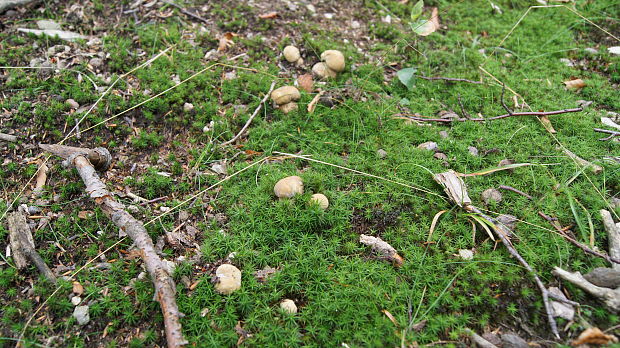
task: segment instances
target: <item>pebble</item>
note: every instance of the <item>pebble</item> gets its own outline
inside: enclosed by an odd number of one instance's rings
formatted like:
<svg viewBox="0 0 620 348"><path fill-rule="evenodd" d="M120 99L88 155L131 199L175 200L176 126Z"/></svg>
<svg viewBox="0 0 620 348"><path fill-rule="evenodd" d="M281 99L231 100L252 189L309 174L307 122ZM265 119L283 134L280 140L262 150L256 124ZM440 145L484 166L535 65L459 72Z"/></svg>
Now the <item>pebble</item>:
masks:
<svg viewBox="0 0 620 348"><path fill-rule="evenodd" d="M584 109L588 107L592 104L593 104L593 101L585 100L577 100L576 103L578 106Z"/></svg>
<svg viewBox="0 0 620 348"><path fill-rule="evenodd" d="M481 196L484 203L488 205L492 202L498 203L501 202L502 198L502 194L497 189L491 188L484 191L483 192Z"/></svg>
<svg viewBox="0 0 620 348"><path fill-rule="evenodd" d="M378 150L377 151L377 156L381 159L385 158L387 156L387 152L385 150L381 149L380 149Z"/></svg>
<svg viewBox="0 0 620 348"><path fill-rule="evenodd" d="M185 112L189 112L193 110L194 109L194 105L191 103L184 103L183 108Z"/></svg>
<svg viewBox="0 0 620 348"><path fill-rule="evenodd" d="M504 334L501 336L502 344L503 342L502 348L529 348L528 344L524 339L517 335L513 334Z"/></svg>
<svg viewBox="0 0 620 348"><path fill-rule="evenodd" d="M57 22L50 20L37 20L36 23L39 29L46 30L61 30L61 26Z"/></svg>
<svg viewBox="0 0 620 348"><path fill-rule="evenodd" d="M472 146L469 146L468 149L471 155L474 156L478 156L479 154L479 152L477 148Z"/></svg>
<svg viewBox="0 0 620 348"><path fill-rule="evenodd" d="M425 142L417 146L417 148L426 150L431 151L436 151L438 150L438 146L436 142L428 141L430 142Z"/></svg>
<svg viewBox="0 0 620 348"><path fill-rule="evenodd" d="M448 157L445 153L439 152L438 152L434 154L433 157L440 160L447 160L448 158Z"/></svg>
<svg viewBox="0 0 620 348"><path fill-rule="evenodd" d="M95 57L95 58L90 59L88 64L94 68L96 69L101 67L102 65L103 67L103 60L100 58Z"/></svg>
<svg viewBox="0 0 620 348"><path fill-rule="evenodd" d="M35 215L41 213L41 209L39 207L35 206L28 206L27 210L29 215Z"/></svg>
<svg viewBox="0 0 620 348"><path fill-rule="evenodd" d="M316 9L314 5L310 4L307 4L306 7L307 10L314 14L315 12L316 14Z"/></svg>
<svg viewBox="0 0 620 348"><path fill-rule="evenodd" d="M66 102L72 109L78 109L80 105L73 99L67 99Z"/></svg>
<svg viewBox="0 0 620 348"><path fill-rule="evenodd" d="M75 306L76 306L81 303L82 300L81 297L77 296L73 296L71 299L71 303Z"/></svg>
<svg viewBox="0 0 620 348"><path fill-rule="evenodd" d="M76 318L77 321L79 325L85 325L90 321L89 312L89 308L88 304L83 306L76 306L73 313L73 317Z"/></svg>
<svg viewBox="0 0 620 348"><path fill-rule="evenodd" d="M609 47L607 48L608 52L614 55L620 55L620 46L615 46L613 47Z"/></svg>
<svg viewBox="0 0 620 348"><path fill-rule="evenodd" d="M335 15L334 13L325 13L324 16L327 19L333 19Z"/></svg>
<svg viewBox="0 0 620 348"><path fill-rule="evenodd" d="M281 310L289 314L293 314L297 313L298 309L294 301L289 299L284 299L280 304L280 306Z"/></svg>
<svg viewBox="0 0 620 348"><path fill-rule="evenodd" d="M440 131L439 134L441 137L441 138L445 139L448 138L448 132L444 130L445 131Z"/></svg>
<svg viewBox="0 0 620 348"><path fill-rule="evenodd" d="M362 26L361 25L358 21L352 21L351 24L351 28L354 29L358 29Z"/></svg>
<svg viewBox="0 0 620 348"><path fill-rule="evenodd" d="M459 255L462 259L467 260L472 260L474 256L474 252L468 249L460 249L459 251Z"/></svg>
<svg viewBox="0 0 620 348"><path fill-rule="evenodd" d="M227 167L225 163L216 163L211 166L211 171L212 169L215 173L223 175L227 174Z"/></svg>

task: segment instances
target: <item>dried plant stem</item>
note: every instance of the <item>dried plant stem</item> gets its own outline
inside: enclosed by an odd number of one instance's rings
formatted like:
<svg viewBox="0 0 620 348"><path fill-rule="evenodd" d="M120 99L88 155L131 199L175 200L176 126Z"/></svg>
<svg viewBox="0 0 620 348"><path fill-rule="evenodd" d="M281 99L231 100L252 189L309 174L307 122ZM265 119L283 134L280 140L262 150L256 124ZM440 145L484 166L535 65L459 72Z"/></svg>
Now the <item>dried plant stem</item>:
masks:
<svg viewBox="0 0 620 348"><path fill-rule="evenodd" d="M581 108L573 108L569 109L556 110L545 112L514 112L488 118L453 119L441 118L435 118L425 117L420 115L414 114L408 114L404 113L396 114L393 117L410 119L415 121L428 122L450 123L455 122L464 122L468 121L479 122L491 121L510 117L515 116L546 116L562 114L567 113L580 112L584 109Z"/></svg>

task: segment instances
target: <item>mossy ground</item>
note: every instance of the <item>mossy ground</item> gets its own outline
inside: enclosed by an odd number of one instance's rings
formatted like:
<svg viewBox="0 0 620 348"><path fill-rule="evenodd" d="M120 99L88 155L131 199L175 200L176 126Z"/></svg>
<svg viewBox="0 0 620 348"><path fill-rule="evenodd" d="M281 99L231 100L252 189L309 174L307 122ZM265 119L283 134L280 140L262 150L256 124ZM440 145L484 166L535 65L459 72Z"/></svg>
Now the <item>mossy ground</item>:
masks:
<svg viewBox="0 0 620 348"><path fill-rule="evenodd" d="M555 216L564 225L571 225L579 241L589 243L588 215L592 219L596 247L608 248L598 213L620 189L620 167L603 158L618 152L617 142L601 142L593 131L607 111L619 111L620 57L607 53L611 38L564 8L533 9L500 47L500 42L533 2L495 1L504 12L497 15L486 1L472 1L428 1L426 5L439 7L443 28L428 37L416 37L406 23L411 5L390 1L320 2L314 17L301 4L295 13L282 4L274 5L280 18L261 21L257 16L270 10L231 2L211 2L202 14L212 24L205 30L176 11L140 21L128 14L112 21L120 3L95 1L88 7L84 24L51 5L6 21L1 40L0 66L24 66L60 41L16 34L14 28L44 17L74 24L75 30L102 38L107 57L99 78L85 62L47 76L27 69L3 69L1 132L14 128L22 139L18 144L1 145L5 161L0 170L2 192L0 212L4 212L38 168L30 161L41 153L33 144L61 141L79 118L63 100L70 98L89 106L100 97L88 80L78 81L76 71L89 75L100 87L174 44L170 52L122 80L86 118L81 139L71 138L68 144L87 147L106 146L115 156L114 169L105 177L111 189L123 192L125 187L149 200L167 195L167 199L140 207L143 222L161 214L160 206L172 207L222 178L209 171L212 164L227 160L230 174L275 151L308 154L313 158L427 189L423 192L318 163L295 159L276 159L257 165L181 207L200 232L198 247L178 250L166 244L163 253L170 259L186 256L175 272L185 337L195 346L234 346L245 329L244 346L395 346L437 343L466 346L463 328L512 330L544 345L551 337L538 291L524 269L478 227L474 241L469 217L442 197L442 190L430 176L448 168L417 144L433 140L446 155L449 168L465 174L496 166L502 158L537 165L465 179L472 199L479 204L482 190L506 184L535 196L533 201L506 191L501 202L485 208L520 218L514 245L548 285L565 287L572 299L581 302L580 319L563 331L563 343L581 333L585 322L605 328L619 323L620 319L578 289L558 281L550 273L553 266L584 272L605 263L586 255L553 233L538 211ZM116 246L118 231L84 194L79 178L54 158L41 209L58 215L34 234L38 249L48 264L79 268L105 250L113 247L92 264L108 261L109 267L87 267L75 277L86 288L82 300L90 304L91 323L79 328L72 317L71 282L64 281L24 332L27 345L94 346L163 346L162 319L149 279L135 279L142 270L141 262L127 253L132 244L126 240ZM347 56L348 70L322 87L338 99L334 108L319 104L311 115L305 107L315 95L303 92L299 111L286 115L268 105L253 121L245 140L235 147L217 147L238 132L275 78L279 85L292 84L296 75L307 72L324 49L340 49ZM578 99L594 101L584 112L550 117L557 134L551 136L536 118L514 117L486 123L460 122L450 126L410 124L392 116L403 111L432 115L443 109L461 113L459 98L468 114L491 116L505 113L499 100L501 87L478 69L479 64L524 97L534 111L574 108ZM12 346L37 308L57 289L30 270L19 274L8 259L0 267L1 309L0 345ZM620 10L614 1L576 1L574 9L618 35ZM232 263L243 271L243 288L229 296L218 295L210 282L215 267L232 254ZM360 232L382 237L406 259L401 269L378 259L358 241ZM456 77L486 81L481 85L420 80L408 91L395 76L397 69L415 67L420 75ZM279 202L271 192L276 181L292 174L304 178L305 194ZM559 144L604 167L602 175L583 172L558 148ZM279 51L290 42L301 48L307 62L303 69L280 62ZM218 46L218 34L236 32L235 45L221 55L218 66L203 57ZM148 225L153 240L180 225L176 211ZM208 67L213 67L163 95L114 119L106 120ZM330 208L324 211L306 204L311 194L320 192L330 198ZM285 297L296 301L301 310L294 316L283 315L277 305ZM584 79L588 85L579 92L564 89L562 82L574 76ZM268 265L280 270L265 283L259 283L252 274ZM445 212L427 244L431 219L441 210ZM459 249L476 249L472 262L457 257ZM426 325L403 336L403 327L425 321ZM9 240L5 225L0 225L2 251ZM198 248L202 255L198 263L187 262ZM381 22L388 13L404 22ZM568 67L560 58L581 62L577 67ZM336 11L336 19L326 20L322 13ZM352 19L362 24L358 31L349 29ZM185 102L195 105L192 113L182 110ZM596 46L600 53L593 55L583 49ZM481 155L472 156L467 147L475 146ZM70 46L88 50L85 41ZM377 149L384 149L388 156L379 159ZM235 79L222 78L234 70Z"/></svg>

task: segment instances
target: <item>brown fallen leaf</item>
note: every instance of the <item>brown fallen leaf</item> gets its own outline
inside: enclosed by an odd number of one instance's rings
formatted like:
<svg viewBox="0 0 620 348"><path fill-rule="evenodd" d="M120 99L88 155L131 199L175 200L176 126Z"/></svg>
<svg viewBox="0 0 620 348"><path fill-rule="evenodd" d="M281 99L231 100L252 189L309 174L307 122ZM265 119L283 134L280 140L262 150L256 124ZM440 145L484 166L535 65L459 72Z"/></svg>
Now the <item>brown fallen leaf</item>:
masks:
<svg viewBox="0 0 620 348"><path fill-rule="evenodd" d="M382 311L388 318L396 327L399 327L399 325L394 316L388 311L384 309Z"/></svg>
<svg viewBox="0 0 620 348"><path fill-rule="evenodd" d="M438 9L437 7L433 7L431 11L431 15L430 22L433 23L435 29L434 31L439 29L440 27L439 17L438 13Z"/></svg>
<svg viewBox="0 0 620 348"><path fill-rule="evenodd" d="M78 296L83 294L84 290L83 286L78 282L73 282L72 285L72 292Z"/></svg>
<svg viewBox="0 0 620 348"><path fill-rule="evenodd" d="M611 343L615 343L619 341L614 335L608 335L604 333L598 328L594 327L595 328L589 328L585 330L581 333L577 339L572 342L572 346L576 346L584 344L601 345L605 345Z"/></svg>
<svg viewBox="0 0 620 348"><path fill-rule="evenodd" d="M224 51L228 48L234 45L233 38L239 35L236 34L231 32L228 32L224 34L219 38L218 51Z"/></svg>
<svg viewBox="0 0 620 348"><path fill-rule="evenodd" d="M582 79L576 78L572 78L574 79L568 80L563 82L568 90L569 89L579 90L585 87L587 85L586 84Z"/></svg>
<svg viewBox="0 0 620 348"><path fill-rule="evenodd" d="M277 17L278 15L279 14L275 11L271 11L273 12L270 12L259 15L259 18L264 19L272 19Z"/></svg>
<svg viewBox="0 0 620 348"><path fill-rule="evenodd" d="M313 79L312 74L303 74L305 75L300 75L297 79L300 88L305 91L309 93L313 92Z"/></svg>
<svg viewBox="0 0 620 348"><path fill-rule="evenodd" d="M91 211L85 210L87 211L80 211L78 214L78 218L82 219L86 219L92 215L94 213Z"/></svg>

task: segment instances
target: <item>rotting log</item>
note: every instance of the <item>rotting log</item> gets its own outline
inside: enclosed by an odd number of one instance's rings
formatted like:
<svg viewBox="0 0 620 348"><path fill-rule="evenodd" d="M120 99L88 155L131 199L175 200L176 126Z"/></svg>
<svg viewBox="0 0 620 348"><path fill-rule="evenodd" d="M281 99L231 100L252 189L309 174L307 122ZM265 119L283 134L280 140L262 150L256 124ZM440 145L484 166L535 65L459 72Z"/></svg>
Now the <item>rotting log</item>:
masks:
<svg viewBox="0 0 620 348"><path fill-rule="evenodd" d="M111 154L105 148L97 148L92 150L58 145L48 145L40 144L42 149L65 159L64 165L75 167L86 186L86 191L93 200L112 221L118 227L132 239L139 250L155 289L155 296L160 304L163 315L168 348L181 347L188 343L183 336L180 321L181 314L178 308L175 298L175 284L164 262L156 253L153 242L142 223L127 212L123 204L115 200L97 174L95 168L107 169L111 161Z"/></svg>

